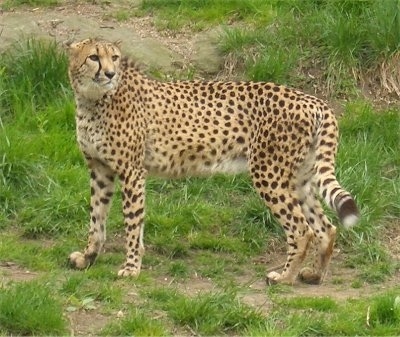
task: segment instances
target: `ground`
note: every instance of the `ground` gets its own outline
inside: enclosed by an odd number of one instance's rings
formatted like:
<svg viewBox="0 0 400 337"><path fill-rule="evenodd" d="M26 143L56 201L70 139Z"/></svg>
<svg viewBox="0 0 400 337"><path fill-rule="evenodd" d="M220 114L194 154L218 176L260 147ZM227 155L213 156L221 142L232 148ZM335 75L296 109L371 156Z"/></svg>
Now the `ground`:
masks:
<svg viewBox="0 0 400 337"><path fill-rule="evenodd" d="M87 37L99 35L114 40L121 39L123 43L123 50L150 68L157 68L166 73L183 72L192 67L196 69L196 76L207 78L215 78L219 76L224 63L218 52L216 44L217 29L194 34L190 32L175 33L161 32L154 28L151 17L135 18L121 23L110 17L120 2L111 2L103 7L95 2L75 5L72 1L68 4L52 8L19 8L14 11L0 12L0 51L22 36L31 34L53 39L61 43L68 40L76 40ZM361 297L372 294L391 287L400 283L400 275L399 271L391 278L379 284L363 284L358 287L351 286L356 270L344 267L342 251L337 250L333 259L329 273L323 285L317 286L298 284L286 296L328 296L338 300ZM265 280L255 274L254 269L249 269L234 280L243 289L248 289L240 294L243 302L267 312L272 304L267 292ZM125 313L116 311L114 316L106 316L94 310L86 310L80 313L74 312L67 313L70 322L71 335L89 335L97 331L108 322ZM193 296L202 291L219 288L209 279L199 277L195 273L182 281L165 275L153 280L161 286L174 287L186 294ZM0 265L0 284L10 281L19 281L30 280L40 277L41 273L27 270L12 262L2 261ZM278 266L285 261L286 253L280 247L270 254L253 260L252 263L264 265L266 270ZM394 223L387 235L387 243L390 247L395 259L400 259L400 223ZM127 294L127 300L136 303L138 298L134 284ZM112 248L117 242L110 241L106 247ZM55 243L50 241L45 243L51 245ZM154 313L155 319L160 313Z"/></svg>
<svg viewBox="0 0 400 337"><path fill-rule="evenodd" d="M358 273L357 269L345 268L343 262L345 256L337 249L330 266L330 270L323 284L317 286L298 283L292 288L288 287L284 289L282 294L285 298L312 297L324 298L329 297L338 302L374 295L397 286L400 281L400 272L382 282L375 284L364 283L355 285L354 281ZM79 310L67 311L66 316L69 322L70 336L86 336L97 335L99 331L109 323L124 317L127 313L122 310L115 310L110 313L105 313L99 310L99 305L94 304L92 308L83 307ZM274 304L271 299L271 295L266 289L265 279L260 277L254 272L254 268L248 268L241 270L240 275L234 276L231 272L228 277L233 277L232 283L241 289L238 296L243 303L255 308L262 313L268 314ZM144 267L144 272L149 274L152 279L152 283L158 287L174 289L188 296L195 296L200 293L217 292L220 288L209 278L200 277L195 273L184 279L176 279L170 276L153 273ZM11 281L16 282L28 281L40 278L45 273L39 272L33 272L12 262L0 262L0 284L6 284ZM266 270L271 270L281 266L286 257L286 253L282 250L277 252L261 256L253 260L251 264L260 264ZM139 306L142 300L139 294L138 286L133 283L128 288L124 285L124 304ZM395 258L399 259L400 253L400 228L393 228L391 239L387 241L392 245ZM154 319L162 318L165 313L161 311L153 311L152 315ZM175 335L187 335L188 331L177 331ZM106 250L115 243L111 241L106 243ZM190 259L185 259L186 263L191 264ZM51 241L45 243L52 245ZM147 254L151 254L148 249ZM119 244L121 240L117 240Z"/></svg>
<svg viewBox="0 0 400 337"><path fill-rule="evenodd" d="M194 34L190 32L171 33L158 31L154 26L150 17L135 18L120 23L111 16L122 6L120 1L103 6L91 3L75 4L69 4L52 8L29 8L0 12L0 32L1 42L0 51L8 46L18 38L31 35L54 39L61 44L66 41L74 41L89 37L102 37L111 40L122 40L122 46L124 53L130 55L149 68L158 68L165 72L178 72L194 66L199 73L205 76L215 75L219 72L222 61L218 54L216 43L218 29ZM134 6L135 1L131 1L128 6Z"/></svg>

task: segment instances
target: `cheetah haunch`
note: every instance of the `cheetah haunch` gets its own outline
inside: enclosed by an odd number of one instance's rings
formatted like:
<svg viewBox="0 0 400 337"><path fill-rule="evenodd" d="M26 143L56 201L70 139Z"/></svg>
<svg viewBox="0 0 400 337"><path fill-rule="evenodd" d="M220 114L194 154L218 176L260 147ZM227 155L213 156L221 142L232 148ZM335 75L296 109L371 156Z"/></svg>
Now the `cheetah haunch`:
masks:
<svg viewBox="0 0 400 337"><path fill-rule="evenodd" d="M337 212L342 223L347 227L354 225L360 217L356 205L350 194L341 187L335 177L334 166L338 143L338 127L334 114L322 100L301 92L271 83L255 82L185 81L161 82L148 78L139 72L133 63L126 58L121 58L119 44L95 39L87 39L70 45L69 77L75 94L76 106L77 139L90 170L91 199L90 204L90 226L88 243L83 253L75 252L70 255L70 264L80 270L92 264L102 249L105 239L105 225L114 189L114 177L120 178L123 199L123 212L126 229L126 261L118 275L123 276L138 276L145 248L143 244L145 185L147 173L169 177L207 175L218 172L234 173L248 170L257 192L283 227L287 236L288 256L282 273L272 272L267 275L268 281L292 284L296 278L308 283L318 283L322 281L330 261L335 240L336 229L324 214L316 192ZM300 270L301 264L312 242L315 249L315 258L311 267Z"/></svg>

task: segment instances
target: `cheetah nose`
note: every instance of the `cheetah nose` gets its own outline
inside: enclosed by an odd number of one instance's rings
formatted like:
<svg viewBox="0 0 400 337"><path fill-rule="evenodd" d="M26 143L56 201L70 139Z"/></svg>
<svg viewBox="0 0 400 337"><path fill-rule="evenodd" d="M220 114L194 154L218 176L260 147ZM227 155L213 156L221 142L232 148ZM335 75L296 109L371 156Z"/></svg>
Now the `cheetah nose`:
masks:
<svg viewBox="0 0 400 337"><path fill-rule="evenodd" d="M105 76L111 80L115 75L115 72L111 71L106 71L105 74Z"/></svg>

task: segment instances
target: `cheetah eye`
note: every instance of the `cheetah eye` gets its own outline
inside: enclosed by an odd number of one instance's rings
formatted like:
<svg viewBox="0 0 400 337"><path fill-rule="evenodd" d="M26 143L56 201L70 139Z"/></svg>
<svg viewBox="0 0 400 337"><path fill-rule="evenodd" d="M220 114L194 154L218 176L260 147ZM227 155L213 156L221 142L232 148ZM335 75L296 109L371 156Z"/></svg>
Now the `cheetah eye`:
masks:
<svg viewBox="0 0 400 337"><path fill-rule="evenodd" d="M88 57L88 58L93 61L98 62L99 60L99 56L95 54L91 55Z"/></svg>
<svg viewBox="0 0 400 337"><path fill-rule="evenodd" d="M117 55L113 55L112 58L113 63L114 62L118 60L119 58L119 56Z"/></svg>

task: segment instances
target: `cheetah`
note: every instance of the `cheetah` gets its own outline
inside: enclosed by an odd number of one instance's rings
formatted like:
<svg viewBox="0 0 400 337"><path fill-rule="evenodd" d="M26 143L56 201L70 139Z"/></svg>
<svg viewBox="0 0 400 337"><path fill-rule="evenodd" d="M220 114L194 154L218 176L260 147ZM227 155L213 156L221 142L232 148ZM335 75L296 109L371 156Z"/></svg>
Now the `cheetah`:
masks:
<svg viewBox="0 0 400 337"><path fill-rule="evenodd" d="M321 198L334 210L345 227L356 225L360 214L352 196L340 186L335 176L334 167L338 143L338 126L334 113L322 100L294 89L268 82L186 81L161 82L143 75L134 62L121 55L120 41L115 43L100 39L86 39L68 45L69 61L68 73L75 97L77 141L86 160L90 173L90 226L87 245L84 252L72 252L69 257L70 266L82 270L93 264L104 245L106 220L114 190L115 178L120 179L126 242L126 261L118 272L118 276L137 276L140 272L144 250L143 237L144 227L145 179L148 174L172 178L191 176L204 176L219 172L233 174L245 171L250 174L254 188L284 229L288 248L287 259L281 273L274 271L267 274L267 282L293 284L297 280L312 284L322 283L332 255L337 230L324 213L320 202ZM314 256L309 267L301 268L309 247L313 247Z"/></svg>

